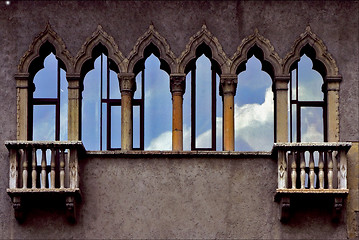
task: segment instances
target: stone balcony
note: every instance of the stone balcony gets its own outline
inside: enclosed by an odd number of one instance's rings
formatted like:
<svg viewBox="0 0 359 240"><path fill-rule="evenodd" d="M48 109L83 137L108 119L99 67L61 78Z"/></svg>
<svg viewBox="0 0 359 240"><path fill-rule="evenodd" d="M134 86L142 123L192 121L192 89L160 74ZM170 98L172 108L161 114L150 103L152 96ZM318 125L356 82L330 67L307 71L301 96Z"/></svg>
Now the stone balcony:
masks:
<svg viewBox="0 0 359 240"><path fill-rule="evenodd" d="M307 197L312 198L322 197L326 199L331 198L333 201L333 220L338 222L343 204L343 199L348 195L349 191L347 184L347 153L351 146L351 143L341 142L325 142L321 143L275 143L273 148L274 156L277 154L278 166L278 187L276 191L275 200L281 203L281 221L285 222L289 220L291 199Z"/></svg>
<svg viewBox="0 0 359 240"><path fill-rule="evenodd" d="M81 194L79 186L79 170L78 163L79 157L85 150L82 142L78 141L6 141L5 144L9 151L10 164L9 175L9 187L7 191L12 200L15 216L18 221L24 221L25 206L32 207L24 203L38 200L44 197L51 201L55 199L57 200L61 199L66 207L66 215L69 221L75 221L75 212L76 202L81 200Z"/></svg>

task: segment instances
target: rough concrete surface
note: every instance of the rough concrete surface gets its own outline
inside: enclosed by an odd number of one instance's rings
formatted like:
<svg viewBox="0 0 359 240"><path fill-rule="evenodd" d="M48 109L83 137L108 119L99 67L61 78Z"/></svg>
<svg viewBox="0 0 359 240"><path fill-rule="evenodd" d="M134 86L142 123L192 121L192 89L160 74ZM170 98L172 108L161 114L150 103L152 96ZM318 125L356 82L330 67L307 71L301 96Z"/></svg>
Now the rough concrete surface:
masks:
<svg viewBox="0 0 359 240"><path fill-rule="evenodd" d="M358 225L358 220L347 220L346 208L339 223L331 223L330 203L307 200L294 202L290 223L284 224L279 221L279 204L273 201L277 183L277 161L266 154L261 157L215 156L209 158L199 155L192 158L177 156L172 158L165 155L153 157L146 155L134 158L120 155L89 155L80 160L82 201L77 208L78 222L72 225L66 221L63 204L40 201L30 208L25 222L19 225L14 218L11 201L5 191L8 186L9 164L8 151L3 143L7 140L16 140L16 90L14 76L21 58L35 37L44 30L48 21L65 43L72 56L76 56L85 40L94 32L99 24L115 41L124 55L128 56L138 38L144 34L151 23L166 40L177 57L181 54L189 40L205 23L208 29L219 41L228 57L232 57L242 40L258 29L260 34L269 40L282 59L287 55L295 41L308 25L324 43L336 62L343 79L340 85L339 111L340 123L340 141L359 141L359 14L359 1L11 1L10 6L0 1L0 111L0 162L2 166L0 174L0 238L40 238L138 238L244 238L343 239L356 236L353 232ZM348 166L358 167L359 158L352 157ZM357 186L358 176L351 175L351 186ZM355 204L349 208L358 211L358 200L349 200ZM355 214L351 213L350 218L355 219ZM348 171L352 174L359 171Z"/></svg>

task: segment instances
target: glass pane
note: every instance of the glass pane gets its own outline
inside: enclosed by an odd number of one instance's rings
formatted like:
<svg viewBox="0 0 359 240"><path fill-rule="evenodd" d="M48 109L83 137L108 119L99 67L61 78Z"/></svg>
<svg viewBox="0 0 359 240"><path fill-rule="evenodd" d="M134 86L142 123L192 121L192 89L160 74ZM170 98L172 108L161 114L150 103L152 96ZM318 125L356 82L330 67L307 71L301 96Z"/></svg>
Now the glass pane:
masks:
<svg viewBox="0 0 359 240"><path fill-rule="evenodd" d="M301 141L304 142L322 142L324 141L323 122L323 109L320 107L302 107L301 110Z"/></svg>
<svg viewBox="0 0 359 240"><path fill-rule="evenodd" d="M160 69L160 60L152 54L145 62L145 93L144 126L145 130L144 134L145 140L145 150L171 150L172 146L172 105L168 74Z"/></svg>
<svg viewBox="0 0 359 240"><path fill-rule="evenodd" d="M60 69L60 141L64 141L68 140L68 83L66 77L66 72L62 69Z"/></svg>
<svg viewBox="0 0 359 240"><path fill-rule="evenodd" d="M297 142L297 106L296 104L292 104L292 142Z"/></svg>
<svg viewBox="0 0 359 240"><path fill-rule="evenodd" d="M294 69L291 73L291 95L292 93L291 98L291 100L297 100L296 97L296 75L297 69Z"/></svg>
<svg viewBox="0 0 359 240"><path fill-rule="evenodd" d="M237 93L234 99L235 107L235 151L270 151L272 148L274 140L274 106L271 77L265 72L261 70L261 63L257 58L253 56L246 62L246 70L240 73L238 77Z"/></svg>
<svg viewBox="0 0 359 240"><path fill-rule="evenodd" d="M84 86L82 106L82 140L87 150L100 150L100 88L101 84L100 80L101 72L100 73L101 63L100 58L97 58L94 65L94 69L88 73L86 75L84 79Z"/></svg>
<svg viewBox="0 0 359 240"><path fill-rule="evenodd" d="M195 90L196 98L195 104L196 110L196 126L195 124L196 132L195 134L196 138L196 148L211 148L212 142L212 91L211 68L211 64L209 59L203 55L197 59L196 64L196 92Z"/></svg>
<svg viewBox="0 0 359 240"><path fill-rule="evenodd" d="M299 100L312 101L323 101L323 92L321 91L323 82L323 80L320 74L316 71L312 69L313 65L311 59L304 54L298 63L298 80L299 88L298 90Z"/></svg>
<svg viewBox="0 0 359 240"><path fill-rule="evenodd" d="M100 133L102 137L102 143L101 150L106 150L107 148L107 105L106 103L102 103L102 117L101 115L102 123L102 132Z"/></svg>
<svg viewBox="0 0 359 240"><path fill-rule="evenodd" d="M117 75L117 73L111 70L110 70L109 74L110 80L110 98L113 99L121 99L121 94L119 85L119 81Z"/></svg>
<svg viewBox="0 0 359 240"><path fill-rule="evenodd" d="M103 68L98 70L102 71L102 80L101 78L102 83L102 99L107 99L107 56L105 54L101 54L101 56L99 57L102 62L102 67L100 62L100 66ZM101 77L101 75L99 76Z"/></svg>
<svg viewBox="0 0 359 240"><path fill-rule="evenodd" d="M36 88L34 94L33 92L33 97L36 98L57 98L57 60L54 54L52 53L44 59L44 68L39 71L34 77L33 83L34 82Z"/></svg>
<svg viewBox="0 0 359 240"><path fill-rule="evenodd" d="M216 150L219 151L223 150L223 141L222 137L223 131L223 117L222 119L223 113L223 103L222 98L219 94L219 92L220 78L218 74L216 74Z"/></svg>
<svg viewBox="0 0 359 240"><path fill-rule="evenodd" d="M140 106L133 106L133 148L140 148Z"/></svg>
<svg viewBox="0 0 359 240"><path fill-rule="evenodd" d="M142 71L138 73L136 77L136 90L134 94L134 99L141 99L142 97Z"/></svg>
<svg viewBox="0 0 359 240"><path fill-rule="evenodd" d="M36 141L54 141L55 139L55 129L56 123L55 125L56 106L54 105L34 105L33 108L33 140Z"/></svg>
<svg viewBox="0 0 359 240"><path fill-rule="evenodd" d="M183 150L187 151L191 150L191 72L189 72L186 77L186 88L185 92L183 96Z"/></svg>
<svg viewBox="0 0 359 240"><path fill-rule="evenodd" d="M121 148L121 106L111 106L111 148Z"/></svg>

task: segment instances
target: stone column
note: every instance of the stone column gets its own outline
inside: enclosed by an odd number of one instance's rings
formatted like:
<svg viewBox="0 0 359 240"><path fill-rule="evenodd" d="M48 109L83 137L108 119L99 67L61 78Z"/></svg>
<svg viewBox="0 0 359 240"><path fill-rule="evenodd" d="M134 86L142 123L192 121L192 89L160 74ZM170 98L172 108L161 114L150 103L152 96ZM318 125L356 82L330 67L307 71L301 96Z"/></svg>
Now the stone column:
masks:
<svg viewBox="0 0 359 240"><path fill-rule="evenodd" d="M16 84L17 98L17 140L28 140L28 112L29 104L28 100L29 92L29 74L27 73L19 73L15 75Z"/></svg>
<svg viewBox="0 0 359 240"><path fill-rule="evenodd" d="M328 142L338 142L339 140L339 84L341 80L341 79L340 75L336 77L327 77L326 80L326 91L327 101L327 138Z"/></svg>
<svg viewBox="0 0 359 240"><path fill-rule="evenodd" d="M170 90L172 94L172 107L173 105L172 112L172 151L183 151L183 95L185 92L186 74L170 74Z"/></svg>
<svg viewBox="0 0 359 240"><path fill-rule="evenodd" d="M136 89L135 75L132 73L119 73L118 75L120 87L121 95L121 149L125 151L132 150L133 146L133 122L132 124L133 115L132 100L134 92Z"/></svg>
<svg viewBox="0 0 359 240"><path fill-rule="evenodd" d="M223 151L234 151L234 146L235 142L234 135L234 97L236 92L237 82L238 82L237 75L223 75L222 73L220 81L220 94L223 98Z"/></svg>
<svg viewBox="0 0 359 240"><path fill-rule="evenodd" d="M81 112L81 103L82 97L81 93L82 89L81 78L79 74L67 74L66 76L68 83L68 139L69 141L73 141L80 140L81 138L81 123L80 125L81 118L80 120Z"/></svg>
<svg viewBox="0 0 359 240"><path fill-rule="evenodd" d="M276 119L275 128L275 142L288 142L288 85L290 78L290 76L276 76L275 78L274 87L275 93L274 91L275 99L275 121Z"/></svg>

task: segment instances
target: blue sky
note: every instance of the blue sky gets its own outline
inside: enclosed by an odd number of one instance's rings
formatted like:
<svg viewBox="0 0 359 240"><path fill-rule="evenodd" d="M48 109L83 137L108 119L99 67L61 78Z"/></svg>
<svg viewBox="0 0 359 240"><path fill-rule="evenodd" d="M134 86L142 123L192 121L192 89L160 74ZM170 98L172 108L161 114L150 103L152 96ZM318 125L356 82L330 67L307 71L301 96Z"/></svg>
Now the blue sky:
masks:
<svg viewBox="0 0 359 240"><path fill-rule="evenodd" d="M272 81L269 75L261 70L261 62L253 56L246 62L246 70L238 75L237 93L235 97L235 151L270 151L273 144L274 120L274 111L273 94L271 89ZM145 61L145 133L145 150L171 150L172 142L172 103L169 82L169 75L160 68L160 61L153 54ZM95 69L87 73L84 80L83 102L82 115L83 119L82 128L82 139L87 150L100 150L100 74L101 62L99 57L94 63ZM211 81L210 60L203 55L196 60L197 70L196 97L196 147L210 147L211 141L211 106L210 101ZM313 70L311 61L305 54L299 63L299 100L323 100L323 95L321 88L323 81L319 73ZM36 74L34 81L36 88L33 97L56 97L57 88L56 83L57 61L54 55L50 54L45 60L43 69ZM54 140L55 113L53 106L34 106L34 140ZM302 110L302 141L323 141L322 109L308 107ZM184 150L190 150L191 118L190 100L191 96L190 72L186 80L186 91L184 95L183 112ZM67 83L64 70L61 70L60 100L61 104L60 110L61 140L67 140ZM112 148L121 147L121 106L114 106L111 108ZM216 93L216 114L217 150L222 150L222 99L218 94L219 78L217 74ZM110 70L110 97L117 100L121 97L116 73ZM134 147L139 147L139 107L134 107ZM103 144L102 149L106 149L106 107L103 103ZM136 77L137 87L134 98L139 98L142 87L140 74ZM103 68L106 69L106 57L104 55ZM106 83L102 86L106 90ZM103 91L104 98L107 92ZM107 78L105 72L103 78Z"/></svg>

